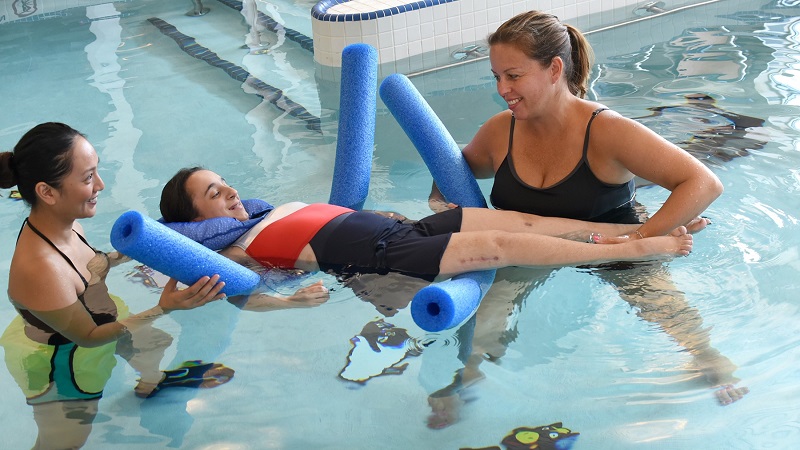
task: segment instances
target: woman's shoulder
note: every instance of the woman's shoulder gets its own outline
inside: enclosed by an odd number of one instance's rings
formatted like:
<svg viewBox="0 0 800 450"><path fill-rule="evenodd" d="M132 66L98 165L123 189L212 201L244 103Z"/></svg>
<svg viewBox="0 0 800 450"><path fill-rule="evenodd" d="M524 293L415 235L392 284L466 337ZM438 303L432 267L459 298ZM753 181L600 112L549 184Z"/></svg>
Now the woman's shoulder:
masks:
<svg viewBox="0 0 800 450"><path fill-rule="evenodd" d="M508 109L499 112L489 118L484 124L481 128L487 127L498 130L504 130L507 132L511 124L513 116L513 112Z"/></svg>
<svg viewBox="0 0 800 450"><path fill-rule="evenodd" d="M34 310L48 310L61 308L74 302L77 298L77 291L73 277L74 271L62 257L55 252L35 242L27 242L20 239L20 243L16 247L9 270L8 295L16 303L27 309Z"/></svg>
<svg viewBox="0 0 800 450"><path fill-rule="evenodd" d="M482 124L474 137L468 146L472 148L479 147L479 152L486 153L495 150L499 142L504 138L508 138L513 117L513 113L509 110L504 110L494 115L488 119ZM507 150L500 145L503 151Z"/></svg>

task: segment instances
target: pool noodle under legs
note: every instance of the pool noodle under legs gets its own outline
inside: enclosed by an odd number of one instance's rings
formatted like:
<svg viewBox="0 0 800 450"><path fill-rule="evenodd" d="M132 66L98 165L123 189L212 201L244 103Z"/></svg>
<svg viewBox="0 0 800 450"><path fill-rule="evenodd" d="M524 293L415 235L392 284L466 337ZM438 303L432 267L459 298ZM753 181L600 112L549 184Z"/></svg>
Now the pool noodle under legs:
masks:
<svg viewBox="0 0 800 450"><path fill-rule="evenodd" d="M394 73L383 80L380 87L380 94L382 99L415 146L428 167L438 187L448 201L466 207L487 207L486 202L475 179L458 146L435 113L406 76ZM434 284L420 290L411 302L411 313L416 324L426 331L439 331L455 327L474 314L481 300L494 280L495 270L489 270L462 274L444 282Z"/></svg>

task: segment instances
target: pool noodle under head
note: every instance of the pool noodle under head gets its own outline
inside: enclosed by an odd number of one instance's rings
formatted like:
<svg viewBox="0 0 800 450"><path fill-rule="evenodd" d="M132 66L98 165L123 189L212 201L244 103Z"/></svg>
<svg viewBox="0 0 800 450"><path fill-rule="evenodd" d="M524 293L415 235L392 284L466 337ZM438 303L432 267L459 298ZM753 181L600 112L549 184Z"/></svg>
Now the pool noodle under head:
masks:
<svg viewBox="0 0 800 450"><path fill-rule="evenodd" d="M275 208L271 205L260 199L244 199L240 201L251 219L240 221L231 217L216 217L200 221L184 222L165 222L161 219L157 220L167 227L214 251L219 251L231 245L242 235L263 219L263 215Z"/></svg>
<svg viewBox="0 0 800 450"><path fill-rule="evenodd" d="M389 75L380 85L380 92L382 99L417 149L430 171L441 192L448 201L467 207L487 207L486 202L474 177L459 148L446 128L408 78L400 74ZM446 281L423 288L414 297L411 303L411 313L416 324L426 331L435 332L452 328L462 323L474 314L493 281L495 274L494 269L462 274Z"/></svg>
<svg viewBox="0 0 800 450"><path fill-rule="evenodd" d="M368 194L372 164L376 115L377 89L377 50L366 44L352 44L344 48L342 55L342 65L339 119L336 154L332 186L329 203L357 210L361 210Z"/></svg>
<svg viewBox="0 0 800 450"><path fill-rule="evenodd" d="M113 225L111 232L111 244L117 251L138 261L187 285L191 285L204 276L220 275L220 281L224 281L225 285L221 292L228 296L246 294L250 292L258 285L260 278L258 274L172 230L160 223L135 211L128 211L120 216Z"/></svg>

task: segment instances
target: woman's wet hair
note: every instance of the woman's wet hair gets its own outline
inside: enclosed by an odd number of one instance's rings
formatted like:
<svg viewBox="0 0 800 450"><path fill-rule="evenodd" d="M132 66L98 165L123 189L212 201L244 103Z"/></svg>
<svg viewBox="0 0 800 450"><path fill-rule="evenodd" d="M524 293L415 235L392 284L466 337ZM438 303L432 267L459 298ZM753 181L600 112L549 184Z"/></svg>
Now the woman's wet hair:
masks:
<svg viewBox="0 0 800 450"><path fill-rule="evenodd" d="M192 174L205 168L198 166L189 168L184 168L178 171L165 185L162 191L160 203L160 211L165 222L190 222L195 220L200 215L193 203L192 199L186 188L187 181Z"/></svg>
<svg viewBox="0 0 800 450"><path fill-rule="evenodd" d="M491 47L496 44L510 44L521 50L530 58L537 61L545 67L549 67L554 57L559 56L564 64L564 73L571 93L583 99L588 89L588 81L593 61L593 52L590 46L580 31L570 25L561 23L556 16L538 11L529 11L515 16L504 23L493 33L488 36L488 43Z"/></svg>
<svg viewBox="0 0 800 450"><path fill-rule="evenodd" d="M16 185L22 199L32 207L36 205L37 199L35 188L38 183L43 182L52 187L57 189L61 187L63 180L72 170L72 151L77 137L86 138L83 134L63 123L49 122L37 125L26 133L15 146L13 152L3 152L0 156L0 188L9 188Z"/></svg>

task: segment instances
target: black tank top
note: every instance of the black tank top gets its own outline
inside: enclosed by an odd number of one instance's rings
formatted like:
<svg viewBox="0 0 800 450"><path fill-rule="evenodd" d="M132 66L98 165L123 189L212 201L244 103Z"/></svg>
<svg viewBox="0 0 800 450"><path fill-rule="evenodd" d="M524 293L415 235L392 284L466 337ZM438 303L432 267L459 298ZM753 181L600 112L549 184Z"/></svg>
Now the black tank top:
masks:
<svg viewBox="0 0 800 450"><path fill-rule="evenodd" d="M601 181L594 175L588 163L587 156L591 124L596 116L608 108L601 108L594 111L587 124L581 160L569 175L551 187L545 188L537 188L529 185L520 179L514 168L511 153L515 120L512 115L510 130L508 153L495 175L490 198L493 205L499 209L511 210L546 216L568 218L599 222L638 223L634 209L635 183L633 179L624 184L608 184Z"/></svg>
<svg viewBox="0 0 800 450"><path fill-rule="evenodd" d="M47 237L31 224L26 218L20 230L27 224L30 229L58 252L75 271L83 282L84 290L78 297L79 302L87 309L97 326L115 321L117 316L117 310L115 304L108 294L105 278L110 264L106 254L95 249L78 233L73 230L80 240L99 256L105 258L106 262L103 270L99 273L92 273L93 278L97 275L100 281L90 285L66 254L56 247ZM50 345L61 345L71 342L70 340L54 330L28 310L19 308L15 303L15 307L26 323L25 332L30 339Z"/></svg>

